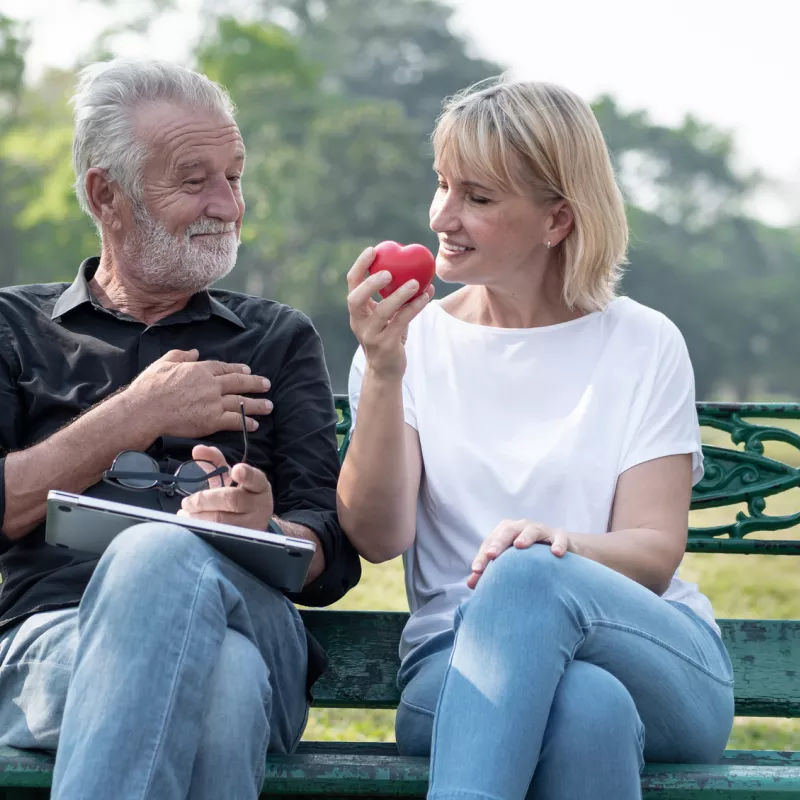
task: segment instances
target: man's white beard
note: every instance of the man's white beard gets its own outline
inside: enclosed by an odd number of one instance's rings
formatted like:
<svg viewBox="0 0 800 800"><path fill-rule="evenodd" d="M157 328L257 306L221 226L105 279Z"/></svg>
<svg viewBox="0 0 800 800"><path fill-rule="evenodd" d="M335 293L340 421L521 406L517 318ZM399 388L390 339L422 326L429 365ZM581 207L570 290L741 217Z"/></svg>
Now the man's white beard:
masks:
<svg viewBox="0 0 800 800"><path fill-rule="evenodd" d="M156 291L196 293L205 289L228 274L235 266L239 241L235 233L235 224L209 218L202 218L192 223L182 236L174 235L144 207L140 206L134 209L135 230L127 238L123 246L124 255L135 265L140 277L146 285ZM220 234L226 235L191 238L197 234Z"/></svg>

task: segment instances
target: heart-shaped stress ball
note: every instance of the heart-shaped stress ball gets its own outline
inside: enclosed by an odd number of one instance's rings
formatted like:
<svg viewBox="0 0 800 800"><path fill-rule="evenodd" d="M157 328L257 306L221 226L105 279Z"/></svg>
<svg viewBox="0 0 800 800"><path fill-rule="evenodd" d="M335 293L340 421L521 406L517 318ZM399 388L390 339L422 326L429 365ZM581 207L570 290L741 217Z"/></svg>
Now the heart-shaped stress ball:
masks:
<svg viewBox="0 0 800 800"><path fill-rule="evenodd" d="M416 279L419 283L419 290L411 299L418 297L425 291L432 281L435 273L435 258L428 248L420 244L411 244L404 247L393 241L384 241L375 247L376 254L369 271L372 275L384 270L390 272L392 276L392 281L378 292L385 299L409 280Z"/></svg>

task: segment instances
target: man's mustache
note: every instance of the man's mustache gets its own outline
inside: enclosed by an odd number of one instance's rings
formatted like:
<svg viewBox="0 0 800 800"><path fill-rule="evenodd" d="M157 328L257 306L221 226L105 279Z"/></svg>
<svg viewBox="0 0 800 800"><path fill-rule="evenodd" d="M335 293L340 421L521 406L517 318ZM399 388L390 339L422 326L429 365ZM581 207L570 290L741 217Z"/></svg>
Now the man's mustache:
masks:
<svg viewBox="0 0 800 800"><path fill-rule="evenodd" d="M212 218L202 218L190 224L184 233L188 237L200 234L221 234L231 232L235 232L236 227L234 222L230 222L226 223Z"/></svg>

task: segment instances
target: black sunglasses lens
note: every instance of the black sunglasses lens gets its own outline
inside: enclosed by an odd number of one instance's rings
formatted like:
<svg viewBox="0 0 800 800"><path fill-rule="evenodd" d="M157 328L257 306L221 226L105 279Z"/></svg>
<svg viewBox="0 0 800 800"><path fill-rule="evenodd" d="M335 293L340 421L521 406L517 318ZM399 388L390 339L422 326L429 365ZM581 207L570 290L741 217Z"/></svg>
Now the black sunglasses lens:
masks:
<svg viewBox="0 0 800 800"><path fill-rule="evenodd" d="M190 461L181 465L176 474L176 482L182 492L189 494L213 488L219 488L225 485L223 475L218 475L209 479L205 476L217 469L212 462L204 461Z"/></svg>
<svg viewBox="0 0 800 800"><path fill-rule="evenodd" d="M142 473L142 477L126 477L117 479L118 483L128 488L137 489L145 489L155 487L158 480L147 477L147 473L158 473L158 465L151 457L146 454L134 451L124 451L115 458L112 467L113 471L133 473Z"/></svg>

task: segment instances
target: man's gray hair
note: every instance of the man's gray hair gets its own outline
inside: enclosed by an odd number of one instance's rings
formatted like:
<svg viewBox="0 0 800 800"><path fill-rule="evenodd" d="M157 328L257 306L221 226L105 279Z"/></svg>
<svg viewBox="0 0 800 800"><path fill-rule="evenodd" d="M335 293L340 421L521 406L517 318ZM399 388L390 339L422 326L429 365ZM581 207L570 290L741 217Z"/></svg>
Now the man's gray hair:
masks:
<svg viewBox="0 0 800 800"><path fill-rule="evenodd" d="M106 171L109 180L117 181L131 200L141 203L143 199L143 171L148 152L146 145L134 130L134 111L141 106L162 102L216 112L233 118L235 109L227 90L203 75L166 61L120 58L93 64L81 70L72 102L74 110L73 164L76 177L75 189L81 208L92 217L85 184L89 168L100 168Z"/></svg>

